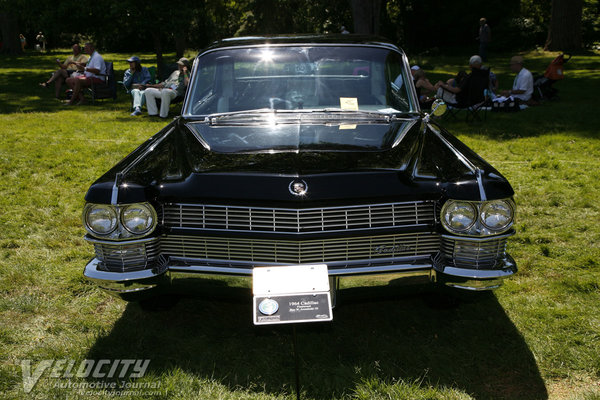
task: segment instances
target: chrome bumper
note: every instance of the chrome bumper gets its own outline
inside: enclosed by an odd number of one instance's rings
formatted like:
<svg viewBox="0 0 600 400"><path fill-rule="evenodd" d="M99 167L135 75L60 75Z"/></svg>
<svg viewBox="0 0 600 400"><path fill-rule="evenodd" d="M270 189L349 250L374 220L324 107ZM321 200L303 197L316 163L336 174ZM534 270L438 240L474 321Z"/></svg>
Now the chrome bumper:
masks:
<svg viewBox="0 0 600 400"><path fill-rule="evenodd" d="M128 300L144 296L157 289L184 288L196 293L202 293L210 287L218 291L225 288L251 289L252 267L232 267L184 263L173 260L162 267L130 272L108 272L97 269L100 261L94 257L85 267L84 276L108 292ZM501 268L492 270L465 269L440 265L429 262L345 268L330 268L329 274L335 288L344 289L353 287L398 285L409 284L420 284L436 282L455 288L476 291L495 289L501 285L503 279L511 276L518 271L514 260L507 255Z"/></svg>

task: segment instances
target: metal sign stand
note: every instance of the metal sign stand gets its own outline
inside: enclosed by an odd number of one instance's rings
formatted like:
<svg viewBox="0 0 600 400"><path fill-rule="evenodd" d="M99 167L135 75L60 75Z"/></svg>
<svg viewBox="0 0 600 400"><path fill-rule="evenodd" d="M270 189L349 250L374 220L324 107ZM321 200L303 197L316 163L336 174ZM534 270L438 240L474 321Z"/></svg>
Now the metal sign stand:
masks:
<svg viewBox="0 0 600 400"><path fill-rule="evenodd" d="M255 325L282 324L290 324L329 321L333 319L331 298L327 266L323 264L314 265L283 266L254 268L253 273L253 321ZM296 326L292 325L292 335L295 365L296 399L300 400L300 369Z"/></svg>
<svg viewBox="0 0 600 400"><path fill-rule="evenodd" d="M300 400L300 382L299 361L299 356L297 346L297 338L296 327L297 326L293 325L293 344L295 364L295 373L296 395L296 400Z"/></svg>

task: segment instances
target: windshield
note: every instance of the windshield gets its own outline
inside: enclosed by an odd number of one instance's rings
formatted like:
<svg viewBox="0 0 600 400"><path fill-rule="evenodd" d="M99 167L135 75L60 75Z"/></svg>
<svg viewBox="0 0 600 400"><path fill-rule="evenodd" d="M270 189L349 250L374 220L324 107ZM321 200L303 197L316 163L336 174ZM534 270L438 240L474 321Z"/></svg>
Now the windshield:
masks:
<svg viewBox="0 0 600 400"><path fill-rule="evenodd" d="M223 114L263 109L276 110L298 110L311 112L321 110L366 111L390 113L417 111L412 103L406 83L410 79L405 68L401 54L384 48L359 46L311 46L283 46L222 49L207 53L198 58L192 85L183 114L187 116L205 116L213 114Z"/></svg>

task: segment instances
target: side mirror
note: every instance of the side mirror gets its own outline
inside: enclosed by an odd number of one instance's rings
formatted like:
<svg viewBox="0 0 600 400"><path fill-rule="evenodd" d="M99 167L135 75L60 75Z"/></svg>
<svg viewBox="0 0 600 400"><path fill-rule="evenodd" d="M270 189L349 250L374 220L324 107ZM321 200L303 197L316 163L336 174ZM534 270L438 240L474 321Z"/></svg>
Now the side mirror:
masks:
<svg viewBox="0 0 600 400"><path fill-rule="evenodd" d="M431 115L438 117L439 117L445 114L447 110L447 106L445 102L440 99L438 99L433 102L431 109Z"/></svg>

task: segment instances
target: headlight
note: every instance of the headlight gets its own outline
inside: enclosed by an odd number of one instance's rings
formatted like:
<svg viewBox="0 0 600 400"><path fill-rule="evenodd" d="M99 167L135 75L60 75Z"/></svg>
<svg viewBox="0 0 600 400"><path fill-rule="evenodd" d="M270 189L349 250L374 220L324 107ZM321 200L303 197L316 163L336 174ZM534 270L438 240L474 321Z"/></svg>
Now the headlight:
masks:
<svg viewBox="0 0 600 400"><path fill-rule="evenodd" d="M467 202L457 201L449 201L444 206L442 212L443 223L451 230L459 232L463 232L469 229L477 221L477 211L473 204Z"/></svg>
<svg viewBox="0 0 600 400"><path fill-rule="evenodd" d="M514 222L515 207L514 202L510 199L498 199L500 200L482 201L484 202L472 201L448 200L441 209L441 221L444 228L453 233L461 235L474 236L487 236L500 234L509 230Z"/></svg>
<svg viewBox="0 0 600 400"><path fill-rule="evenodd" d="M485 203L481 208L480 214L482 223L488 229L495 231L500 231L506 228L512 223L514 215L513 207L506 200L498 200Z"/></svg>
<svg viewBox="0 0 600 400"><path fill-rule="evenodd" d="M139 235L146 233L153 228L156 220L154 211L150 207L149 205L141 204L134 204L125 207L121 213L121 221L126 230L133 234Z"/></svg>
<svg viewBox="0 0 600 400"><path fill-rule="evenodd" d="M98 204L90 204L85 208L84 217L85 223L89 230L100 235L106 235L114 231L117 226L118 217L115 211L111 206Z"/></svg>

